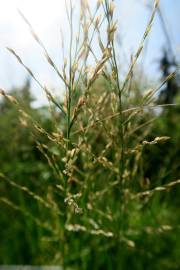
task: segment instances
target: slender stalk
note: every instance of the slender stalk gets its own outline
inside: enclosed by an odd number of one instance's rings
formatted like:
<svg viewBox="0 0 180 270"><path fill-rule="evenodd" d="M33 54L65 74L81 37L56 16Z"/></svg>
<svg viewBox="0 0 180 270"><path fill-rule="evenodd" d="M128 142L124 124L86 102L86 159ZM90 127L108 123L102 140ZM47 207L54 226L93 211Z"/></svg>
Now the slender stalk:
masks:
<svg viewBox="0 0 180 270"><path fill-rule="evenodd" d="M114 39L109 43L111 43L112 53L112 63L114 70L115 68L116 76L116 85L118 97L118 104L119 120L120 118L119 125L119 132L121 147L121 154L119 167L120 175L120 181L122 184L124 169L124 160L125 144L124 139L123 122L124 116L123 118L122 101L122 93L119 80L119 76L117 60L115 47L114 40ZM112 19L110 16L109 9L109 5L108 0L105 0L105 10L107 17L109 26L110 26L113 20Z"/></svg>
<svg viewBox="0 0 180 270"><path fill-rule="evenodd" d="M70 37L69 56L69 79L68 86L66 89L67 108L66 123L66 154L68 157L68 152L70 148L70 133L71 117L71 113L72 93L73 85L72 64L72 60L73 40L73 12L72 1L70 0L70 12L69 14L67 9L67 14L70 27ZM63 270L67 269L66 268L66 251L67 235L65 227L67 222L68 217L67 208L65 204L65 213L64 224L63 243L62 253L63 257ZM68 175L65 175L65 198L67 198L68 188ZM68 161L69 160L65 161L68 162Z"/></svg>
<svg viewBox="0 0 180 270"><path fill-rule="evenodd" d="M66 136L67 142L67 151L69 151L70 130L71 118L71 110L72 92L73 85L72 76L72 55L73 37L73 14L72 1L70 1L70 41L69 58L69 62L70 60L69 67L69 86L67 90L68 90L67 97L67 138Z"/></svg>

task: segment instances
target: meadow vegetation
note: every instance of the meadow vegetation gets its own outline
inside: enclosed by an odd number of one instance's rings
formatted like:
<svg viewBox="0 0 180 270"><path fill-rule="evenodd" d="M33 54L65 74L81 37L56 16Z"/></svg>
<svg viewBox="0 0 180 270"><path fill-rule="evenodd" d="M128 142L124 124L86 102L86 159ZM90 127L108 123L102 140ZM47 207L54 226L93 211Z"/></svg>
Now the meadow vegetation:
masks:
<svg viewBox="0 0 180 270"><path fill-rule="evenodd" d="M175 95L173 104L157 104L157 98L161 89L168 81L176 78L178 70L173 71L158 85L150 87L146 80L140 83L136 64L151 30L158 7L159 1L155 1L148 24L136 53L132 57L126 75L122 76L118 58L118 45L115 38L118 25L114 17L115 8L114 1L106 0L97 0L97 6L92 11L87 1L78 1L79 5L76 12L79 16L79 29L74 29L74 9L72 1L67 1L67 14L70 32L68 44L62 44L64 58L61 69L57 66L33 28L23 14L20 15L28 26L35 40L41 47L48 62L60 78L64 88L64 96L57 96L44 84L47 82L40 82L36 76L11 47L8 49L42 90L47 97L49 105L38 108L33 108L29 80L22 89L14 89L9 93L1 88L0 119L0 142L1 146L0 155L0 225L0 264L62 265L66 269L97 269L170 270L180 268L179 203L180 166L179 162L180 150L180 119L179 94ZM93 44L98 44L98 50L94 50Z"/></svg>

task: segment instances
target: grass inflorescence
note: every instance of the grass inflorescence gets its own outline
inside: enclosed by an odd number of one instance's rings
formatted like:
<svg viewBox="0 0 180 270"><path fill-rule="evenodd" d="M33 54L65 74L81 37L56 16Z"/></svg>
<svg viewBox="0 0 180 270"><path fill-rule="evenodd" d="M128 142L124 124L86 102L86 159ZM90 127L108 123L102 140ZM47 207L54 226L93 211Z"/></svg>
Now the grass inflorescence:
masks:
<svg viewBox="0 0 180 270"><path fill-rule="evenodd" d="M154 123L161 114L154 111L155 107L168 108L176 104L165 104L157 105L155 95L164 84L176 74L174 72L165 79L160 86L147 92L137 87L133 75L137 61L142 51L146 40L150 34L155 15L158 9L159 1L155 0L151 15L138 49L132 59L126 75L121 79L121 69L118 62L118 47L115 39L118 25L114 14L116 10L114 1L108 0L97 1L96 7L92 10L88 1L83 0L76 3L70 0L66 4L66 9L69 26L69 39L67 54L63 59L62 70L57 66L44 45L25 16L20 12L23 19L28 26L35 40L41 47L48 63L54 70L59 77L64 89L64 97L60 99L45 85L38 80L36 76L13 49L8 49L44 92L49 102L50 119L51 125L46 127L27 110L18 99L1 90L1 95L15 107L23 128L31 127L31 134L38 150L45 163L50 180L42 188L39 182L40 190L32 185L25 186L26 181L19 183L11 176L0 173L0 180L14 190L20 192L22 197L28 197L29 202L33 201L33 208L26 204L19 205L10 198L4 196L0 197L1 202L22 213L41 229L36 240L41 242L42 255L37 259L38 263L62 264L64 268L81 269L143 269L144 259L136 258L141 255L151 264L154 254L150 246L162 234L167 234L179 229L176 221L170 218L170 214L167 210L164 196L180 183L179 179L167 179L166 183L162 183L157 179L156 185L146 174L147 161L145 157L150 148L165 147L171 138L165 134L159 134L152 138L150 136ZM74 27L74 17L79 15L79 22L77 33ZM163 258L160 266L164 265ZM98 49L94 50L95 43ZM128 258L133 258L130 263ZM64 43L61 50L64 51ZM167 223L172 220L172 224Z"/></svg>

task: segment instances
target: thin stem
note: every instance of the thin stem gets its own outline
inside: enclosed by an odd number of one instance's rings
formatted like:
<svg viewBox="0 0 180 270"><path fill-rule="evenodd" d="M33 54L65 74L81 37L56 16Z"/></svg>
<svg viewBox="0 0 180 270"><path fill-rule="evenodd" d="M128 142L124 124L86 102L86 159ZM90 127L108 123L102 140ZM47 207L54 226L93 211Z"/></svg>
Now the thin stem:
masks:
<svg viewBox="0 0 180 270"><path fill-rule="evenodd" d="M119 124L119 131L121 147L121 155L119 167L120 173L120 182L122 183L123 176L124 170L124 155L125 149L124 136L123 125L123 121L122 102L122 93L119 81L119 76L117 60L115 47L114 40L111 41L112 55L112 64L115 69L116 75L116 83L118 98L119 99L118 106L119 115L120 119ZM109 26L111 25L112 21L112 17L110 17L109 10L109 4L107 0L105 2L105 13L106 13Z"/></svg>
<svg viewBox="0 0 180 270"><path fill-rule="evenodd" d="M72 75L72 56L73 38L73 16L72 1L70 1L70 41L69 58L70 61L69 66L69 80L68 95L67 114L67 147L67 152L69 149L70 131L71 117L71 108L72 90L73 86Z"/></svg>

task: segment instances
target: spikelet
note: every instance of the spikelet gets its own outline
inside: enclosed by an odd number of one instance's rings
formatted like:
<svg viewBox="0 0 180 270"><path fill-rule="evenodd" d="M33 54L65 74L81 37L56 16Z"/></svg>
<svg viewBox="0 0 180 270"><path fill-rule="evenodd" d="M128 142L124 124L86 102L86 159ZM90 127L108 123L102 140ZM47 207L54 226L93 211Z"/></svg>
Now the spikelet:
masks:
<svg viewBox="0 0 180 270"><path fill-rule="evenodd" d="M117 22L115 22L111 23L108 27L107 31L108 37L108 42L111 43L114 39L114 35L117 29Z"/></svg>
<svg viewBox="0 0 180 270"><path fill-rule="evenodd" d="M102 5L103 1L104 0L97 0L97 4L96 8L99 9L99 7Z"/></svg>
<svg viewBox="0 0 180 270"><path fill-rule="evenodd" d="M114 13L115 5L113 1L111 1L109 5L109 13L112 19Z"/></svg>

